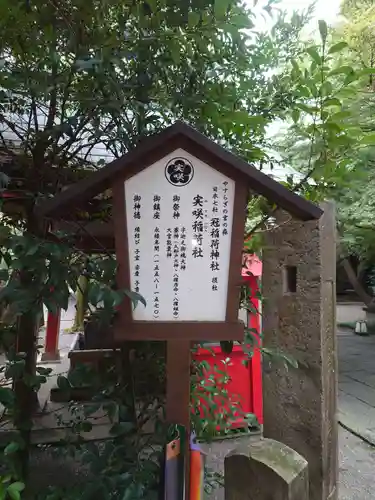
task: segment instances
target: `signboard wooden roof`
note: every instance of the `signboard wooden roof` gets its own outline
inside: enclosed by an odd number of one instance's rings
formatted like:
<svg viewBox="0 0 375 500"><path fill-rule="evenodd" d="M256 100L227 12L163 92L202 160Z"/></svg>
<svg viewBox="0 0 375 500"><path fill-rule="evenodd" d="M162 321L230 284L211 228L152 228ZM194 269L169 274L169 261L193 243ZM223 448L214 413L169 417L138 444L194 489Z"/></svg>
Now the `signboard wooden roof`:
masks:
<svg viewBox="0 0 375 500"><path fill-rule="evenodd" d="M125 300L120 304L114 327L115 340L167 340L167 418L171 422L189 425L190 377L190 341L242 340L244 333L244 324L238 319L240 276L247 202L250 191L256 192L301 220L318 219L322 213L320 208L300 197L183 123L177 123L162 132L146 140L132 151L46 202L38 208L39 215L53 219L58 219L107 189L112 189L113 201L112 212L118 268L117 283L120 288L139 292L146 300L146 306L140 305L133 310L131 300Z"/></svg>
<svg viewBox="0 0 375 500"><path fill-rule="evenodd" d="M157 134L146 139L136 148L122 157L113 161L104 167L39 206L37 210L38 214L50 218L56 218L68 212L75 206L79 206L110 187L118 177L122 177L125 170L129 178L133 173L145 168L168 153L178 148L182 148L200 159L213 165L226 165L226 169L233 171L252 191L262 195L300 220L310 220L320 218L322 211L319 207L287 189L282 185L235 155L209 139L191 127L181 122L176 123Z"/></svg>

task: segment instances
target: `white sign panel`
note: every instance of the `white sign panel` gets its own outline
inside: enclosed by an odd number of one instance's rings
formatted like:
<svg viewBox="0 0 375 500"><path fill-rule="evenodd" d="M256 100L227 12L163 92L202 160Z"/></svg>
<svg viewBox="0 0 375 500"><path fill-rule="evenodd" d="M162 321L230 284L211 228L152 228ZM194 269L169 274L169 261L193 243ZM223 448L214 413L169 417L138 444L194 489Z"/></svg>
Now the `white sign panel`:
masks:
<svg viewBox="0 0 375 500"><path fill-rule="evenodd" d="M131 282L131 289L138 292L146 299L147 307L139 304L133 312L133 319L147 321L224 321L226 313L228 276L229 268L235 182L183 150L178 149L125 182L125 191Z"/></svg>

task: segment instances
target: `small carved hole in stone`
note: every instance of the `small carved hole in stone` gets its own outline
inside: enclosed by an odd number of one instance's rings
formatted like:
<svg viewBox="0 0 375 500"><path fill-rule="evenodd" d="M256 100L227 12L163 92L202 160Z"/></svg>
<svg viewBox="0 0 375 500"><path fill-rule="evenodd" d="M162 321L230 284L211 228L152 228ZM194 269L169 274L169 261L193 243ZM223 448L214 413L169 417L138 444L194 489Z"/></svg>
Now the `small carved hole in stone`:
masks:
<svg viewBox="0 0 375 500"><path fill-rule="evenodd" d="M285 266L283 270L284 271L283 282L284 294L296 293L297 291L297 267L295 266Z"/></svg>

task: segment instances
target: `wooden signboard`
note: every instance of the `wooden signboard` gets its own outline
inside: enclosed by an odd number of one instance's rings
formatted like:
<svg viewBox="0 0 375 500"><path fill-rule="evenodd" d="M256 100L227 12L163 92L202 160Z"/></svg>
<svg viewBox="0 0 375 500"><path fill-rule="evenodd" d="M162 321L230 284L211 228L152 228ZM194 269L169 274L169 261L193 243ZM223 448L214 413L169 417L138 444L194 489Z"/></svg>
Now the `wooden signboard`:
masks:
<svg viewBox="0 0 375 500"><path fill-rule="evenodd" d="M244 326L238 320L238 298L246 205L248 191L237 172L218 162L214 166L184 149L178 148L150 164L140 164L138 170L123 177L114 187L113 198L115 218L116 252L119 265L119 286L137 291L146 299L147 306L139 305L134 311L129 301L121 306L115 339L174 340L207 340L242 339Z"/></svg>
<svg viewBox="0 0 375 500"><path fill-rule="evenodd" d="M239 289L241 282L241 262L247 199L250 191L260 194L301 220L317 219L321 216L321 209L297 195L185 124L177 123L154 136L147 139L132 151L38 207L38 215L54 220L61 218L74 208L78 209L99 193L111 188L113 196L113 220L116 253L118 264L118 286L140 292L146 300L146 308L141 304L134 310L129 299L121 304L115 328L115 338L119 343L129 340L167 340L167 417L170 423L182 424L189 428L190 384L190 349L192 341L242 340L244 327L238 319Z"/></svg>
<svg viewBox="0 0 375 500"><path fill-rule="evenodd" d="M121 306L115 329L116 341L153 339L167 341L167 417L170 422L189 426L190 376L190 341L243 339L244 326L238 317L242 251L248 189L242 175L223 162L213 161L206 155L195 155L185 147L173 149L163 157L141 163L131 172L124 172L123 178L116 181L113 192L116 251L119 268L118 280L121 287L139 292L146 299L146 306L139 304L134 310L129 300Z"/></svg>

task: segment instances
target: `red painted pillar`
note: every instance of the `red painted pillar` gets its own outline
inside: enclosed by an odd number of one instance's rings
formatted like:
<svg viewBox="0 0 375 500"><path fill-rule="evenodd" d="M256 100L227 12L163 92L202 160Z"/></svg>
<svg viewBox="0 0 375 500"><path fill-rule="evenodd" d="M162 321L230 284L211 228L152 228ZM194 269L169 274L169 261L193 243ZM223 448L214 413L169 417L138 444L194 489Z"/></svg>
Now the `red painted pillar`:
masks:
<svg viewBox="0 0 375 500"><path fill-rule="evenodd" d="M259 290L259 283L262 273L262 261L254 254L252 255L246 255L242 276L249 286L249 298L256 312L248 314L248 327L256 331L253 355L249 363L250 375L250 382L251 412L255 414L260 424L263 424L263 401L262 378L261 334L262 329L261 312L261 301L258 296Z"/></svg>
<svg viewBox="0 0 375 500"><path fill-rule="evenodd" d="M61 317L61 310L60 308L56 314L49 312L48 314L46 331L45 346L43 354L42 352L41 360L42 362L55 361L60 361L59 344L60 321Z"/></svg>
<svg viewBox="0 0 375 500"><path fill-rule="evenodd" d="M260 302L256 295L259 290L257 277L251 276L249 280L249 284L251 291L251 296L250 298L253 305L257 312L256 314L249 314L249 327L256 330L258 333L257 343L252 357L250 366L251 374L251 385L252 411L257 417L259 423L263 425L263 402L262 379L262 364L260 347L261 349L261 319Z"/></svg>

